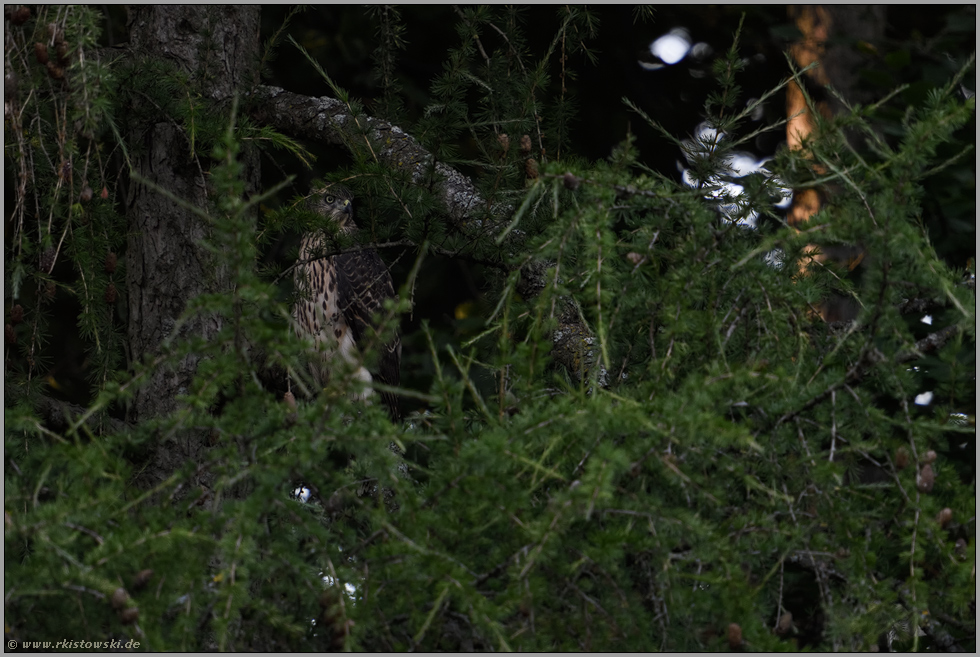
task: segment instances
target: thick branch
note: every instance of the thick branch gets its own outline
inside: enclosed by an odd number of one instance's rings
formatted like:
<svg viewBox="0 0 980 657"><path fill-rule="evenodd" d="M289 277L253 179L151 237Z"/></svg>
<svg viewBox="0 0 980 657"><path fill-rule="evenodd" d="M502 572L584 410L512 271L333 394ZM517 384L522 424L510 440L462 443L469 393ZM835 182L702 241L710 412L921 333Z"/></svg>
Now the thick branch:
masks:
<svg viewBox="0 0 980 657"><path fill-rule="evenodd" d="M330 97L311 97L290 92L277 87L259 87L253 98L254 103L251 115L257 120L273 126L284 133L329 144L344 145L363 140L365 134L376 149L375 153L381 162L396 170L408 172L413 182L421 184L430 176L433 158L413 137L397 126L382 120L364 115L354 116L344 102ZM446 211L456 224L461 224L483 209L502 214L503 208L490 207L467 177L444 163L435 162L436 191L443 203Z"/></svg>
<svg viewBox="0 0 980 657"><path fill-rule="evenodd" d="M944 346L947 342L961 330L960 326L955 324L946 327L938 331L931 333L924 338L916 342L913 349L901 352L895 356L896 363L905 363L916 359L923 354L937 350Z"/></svg>

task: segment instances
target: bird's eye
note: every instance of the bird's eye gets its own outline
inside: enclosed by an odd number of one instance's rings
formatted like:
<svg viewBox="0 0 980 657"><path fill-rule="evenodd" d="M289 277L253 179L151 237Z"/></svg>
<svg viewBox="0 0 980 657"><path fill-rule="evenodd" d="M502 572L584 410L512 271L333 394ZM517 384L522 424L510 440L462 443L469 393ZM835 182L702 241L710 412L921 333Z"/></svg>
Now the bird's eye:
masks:
<svg viewBox="0 0 980 657"><path fill-rule="evenodd" d="M324 201L329 204L331 204L335 201L335 197L332 195L330 195L329 194L324 196Z"/></svg>

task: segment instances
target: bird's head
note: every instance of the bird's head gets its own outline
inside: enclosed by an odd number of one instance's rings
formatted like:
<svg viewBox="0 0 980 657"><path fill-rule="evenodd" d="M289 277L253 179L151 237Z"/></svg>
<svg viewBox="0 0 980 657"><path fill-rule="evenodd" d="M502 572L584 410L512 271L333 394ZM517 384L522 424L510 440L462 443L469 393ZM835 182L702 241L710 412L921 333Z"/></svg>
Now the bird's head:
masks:
<svg viewBox="0 0 980 657"><path fill-rule="evenodd" d="M340 232L346 233L355 230L354 213L352 202L352 195L349 189L339 184L333 184L314 189L308 198L308 206L311 211L329 218L336 223Z"/></svg>

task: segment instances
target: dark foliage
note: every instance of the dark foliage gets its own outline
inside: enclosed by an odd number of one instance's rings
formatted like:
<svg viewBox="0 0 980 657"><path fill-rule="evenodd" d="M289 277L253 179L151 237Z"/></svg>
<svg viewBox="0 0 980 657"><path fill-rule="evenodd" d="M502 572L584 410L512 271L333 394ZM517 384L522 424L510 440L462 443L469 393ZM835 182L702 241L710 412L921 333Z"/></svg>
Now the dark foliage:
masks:
<svg viewBox="0 0 980 657"><path fill-rule="evenodd" d="M743 54L786 27L762 10L717 26L730 35L721 52L703 62L702 130L668 127L646 97L583 99L603 13L581 8L431 7L313 10L335 21L330 32L276 22L254 76L228 103L203 93L217 76L210 23L189 26L202 40L202 68L189 72L170 61L99 46L105 16L77 5L6 15L5 452L5 631L14 640L138 640L151 650L722 650L975 648L975 250L961 241L973 229L974 57L961 53L961 12L930 41L893 33L866 75L898 91L823 119L803 150L776 149L767 167L741 177L732 161L763 134L782 134L784 116L757 123L798 70L749 96ZM318 225L300 201L317 155L321 174L354 190L361 234L332 240L335 253L377 246L394 271L400 298L382 313L379 345L401 323L405 353L400 398L406 421L394 426L382 406L349 399L353 369L340 361L321 391L307 372L308 347L289 326L297 235ZM212 273L151 350L131 345L126 267L129 199L138 189L155 191L204 234L194 258ZM258 84L258 72L275 73L286 55L308 85L282 83L295 92L332 98L320 134L285 134L276 121L275 91ZM153 129L176 128L188 172L207 182L200 204L140 176L132 162L154 152ZM787 225L777 204L790 190L820 189L826 203L801 231ZM139 416L133 400L170 374L189 376L165 413ZM586 116L604 106L632 118L596 155ZM868 255L859 269L817 264L811 251L859 244ZM854 322L825 323L814 308L831 293L850 298L859 310ZM650 143L688 160L685 178L646 158ZM249 188L255 147L262 147L264 191ZM433 55L421 25L452 46ZM334 79L332 61L341 61L351 77ZM409 144L396 151L379 133ZM934 403L914 403L928 389Z"/></svg>

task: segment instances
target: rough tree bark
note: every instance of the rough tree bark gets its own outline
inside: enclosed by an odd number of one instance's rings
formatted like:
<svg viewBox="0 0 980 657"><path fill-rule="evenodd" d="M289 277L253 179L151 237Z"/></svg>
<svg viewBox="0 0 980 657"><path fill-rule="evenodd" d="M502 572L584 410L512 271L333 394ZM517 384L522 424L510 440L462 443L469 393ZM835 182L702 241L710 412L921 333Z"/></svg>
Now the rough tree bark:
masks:
<svg viewBox="0 0 980 657"><path fill-rule="evenodd" d="M173 331L189 300L202 293L220 291L227 286L226 276L215 269L212 258L202 246L210 227L193 213L135 178L128 189L126 209L129 231L127 252L128 330L133 362L138 369L144 359L152 358ZM228 101L256 77L259 45L259 6L190 6L134 5L129 8L130 47L134 56L171 60L187 73L209 101ZM126 140L141 147L132 165L139 176L200 208L208 209L209 193L202 165L192 153L188 137L177 125L161 116L154 124L133 126ZM153 368L148 381L136 394L130 420L138 421L167 414L177 408L177 397L189 388L200 357L189 354L174 368ZM190 459L198 462L206 437L196 432L182 432L179 436L162 434L139 484L150 488ZM181 334L209 338L221 327L218 318L197 316L179 328ZM243 149L246 182L253 191L258 183L258 157ZM194 483L207 484L208 475L203 471Z"/></svg>

